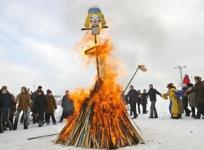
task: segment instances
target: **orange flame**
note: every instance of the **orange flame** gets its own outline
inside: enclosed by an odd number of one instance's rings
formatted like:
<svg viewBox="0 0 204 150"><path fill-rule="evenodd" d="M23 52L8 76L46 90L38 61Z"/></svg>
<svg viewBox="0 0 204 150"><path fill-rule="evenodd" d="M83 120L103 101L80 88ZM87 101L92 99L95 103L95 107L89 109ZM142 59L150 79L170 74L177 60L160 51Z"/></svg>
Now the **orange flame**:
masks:
<svg viewBox="0 0 204 150"><path fill-rule="evenodd" d="M72 116L68 118L68 122L64 128L61 132L56 142L57 143L79 146L97 148L120 147L139 143L141 138L131 121L126 112L125 104L122 97L122 86L117 83L117 79L120 73L120 67L118 61L112 57L113 46L110 38L105 37L105 39L102 38L98 39L98 43L97 50L99 59L100 75L100 79L95 78L95 84L92 88L88 89L82 89L71 92L71 98L74 100L75 112ZM83 48L83 56L86 62L95 61L95 53L90 53L90 55L84 55L84 51L89 48L95 46L93 37L89 34L85 34L85 36L79 44L78 47Z"/></svg>
<svg viewBox="0 0 204 150"><path fill-rule="evenodd" d="M99 106L108 105L121 104L122 98L121 100L122 87L117 83L117 79L120 71L120 62L112 57L111 53L114 49L110 38L105 36L105 40L103 39L98 40L97 53L98 51L99 56L100 76L103 81L103 85L101 88L100 92L94 95L94 99L98 104L99 102ZM90 53L89 55L85 55L85 50L91 47L94 47L95 43L92 41L94 41L94 37L87 32L84 37L81 41L77 46L80 50L86 64L90 63L90 61L95 61L95 53ZM74 101L76 111L80 111L80 106L87 97L89 96L91 87L90 89L77 89L76 91L72 92L71 93L71 97ZM96 110L97 112L97 107Z"/></svg>

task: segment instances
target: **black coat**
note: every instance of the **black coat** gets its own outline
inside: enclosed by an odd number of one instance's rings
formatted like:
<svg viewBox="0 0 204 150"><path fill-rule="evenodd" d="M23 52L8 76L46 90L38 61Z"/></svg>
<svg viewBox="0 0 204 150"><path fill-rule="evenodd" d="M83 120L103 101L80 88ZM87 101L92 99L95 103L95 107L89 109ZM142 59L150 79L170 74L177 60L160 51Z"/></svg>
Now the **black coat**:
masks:
<svg viewBox="0 0 204 150"><path fill-rule="evenodd" d="M159 96L163 95L155 89L154 88L150 88L148 92L148 95L150 99L150 101L156 101L157 100L156 95L161 95Z"/></svg>
<svg viewBox="0 0 204 150"><path fill-rule="evenodd" d="M64 97L63 95L61 106L62 106L64 115L71 115L74 111L74 105L72 100L65 95Z"/></svg>
<svg viewBox="0 0 204 150"><path fill-rule="evenodd" d="M41 113L45 112L46 106L46 97L43 95L38 96L40 95L36 96L36 97L34 101L33 107L33 111L37 113Z"/></svg>
<svg viewBox="0 0 204 150"><path fill-rule="evenodd" d="M0 109L9 110L7 109L12 109L12 106L13 98L11 94L7 92L8 93L4 94L1 92L0 93Z"/></svg>
<svg viewBox="0 0 204 150"><path fill-rule="evenodd" d="M141 103L143 104L147 104L148 93L142 93L142 99Z"/></svg>
<svg viewBox="0 0 204 150"><path fill-rule="evenodd" d="M139 99L139 93L134 89L133 89L129 91L127 95L127 99L130 104L137 103Z"/></svg>

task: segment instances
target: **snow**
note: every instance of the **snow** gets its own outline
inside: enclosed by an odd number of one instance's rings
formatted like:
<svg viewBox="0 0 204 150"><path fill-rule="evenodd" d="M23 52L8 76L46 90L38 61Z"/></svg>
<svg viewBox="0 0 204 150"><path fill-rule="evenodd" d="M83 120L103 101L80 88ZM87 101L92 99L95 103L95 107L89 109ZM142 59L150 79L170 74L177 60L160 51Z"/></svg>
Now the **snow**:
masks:
<svg viewBox="0 0 204 150"><path fill-rule="evenodd" d="M157 106L159 114L159 119L149 119L148 114L144 115L140 115L136 122L136 123L140 128L142 132L144 140L145 140L145 144L140 144L136 146L121 148L121 150L131 150L135 149L140 150L160 150L158 149L167 150L200 150L204 150L204 120L196 120L189 117L184 117L180 120L174 120L170 119L168 108L169 102L167 101L160 100L157 102ZM0 150L5 150L3 149L12 150L81 150L82 148L69 147L60 145L56 145L52 142L57 136L43 138L39 139L31 140L28 141L27 138L43 135L50 134L59 133L63 127L64 123L61 124L45 126L41 128L38 128L37 125L30 125L28 130L23 130L22 125L19 125L19 130L10 132L8 131L0 135ZM58 109L56 113L58 120L61 113L61 109Z"/></svg>

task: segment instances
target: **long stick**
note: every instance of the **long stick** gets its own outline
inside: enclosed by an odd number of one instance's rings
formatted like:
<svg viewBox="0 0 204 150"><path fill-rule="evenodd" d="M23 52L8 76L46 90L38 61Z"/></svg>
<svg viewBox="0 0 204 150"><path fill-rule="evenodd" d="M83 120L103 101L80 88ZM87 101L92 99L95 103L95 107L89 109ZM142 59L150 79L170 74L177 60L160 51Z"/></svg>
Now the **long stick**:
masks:
<svg viewBox="0 0 204 150"><path fill-rule="evenodd" d="M123 95L124 95L129 86L137 73L139 69L139 65L138 67L131 78L126 87L122 94Z"/></svg>
<svg viewBox="0 0 204 150"><path fill-rule="evenodd" d="M99 61L97 47L97 35L93 35L95 36L95 42L96 56L96 62L97 72L98 80L100 78L100 74L99 65Z"/></svg>
<svg viewBox="0 0 204 150"><path fill-rule="evenodd" d="M52 134L39 136L34 137L26 139L29 140L39 139L42 138L49 137L53 136L58 135L57 132L56 134Z"/></svg>

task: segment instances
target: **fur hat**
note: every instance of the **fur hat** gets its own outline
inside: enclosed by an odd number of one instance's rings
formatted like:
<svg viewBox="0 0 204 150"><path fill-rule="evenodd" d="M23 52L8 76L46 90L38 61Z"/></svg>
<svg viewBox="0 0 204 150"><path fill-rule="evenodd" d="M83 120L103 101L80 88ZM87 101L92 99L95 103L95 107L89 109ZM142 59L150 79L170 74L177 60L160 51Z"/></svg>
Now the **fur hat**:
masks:
<svg viewBox="0 0 204 150"><path fill-rule="evenodd" d="M195 76L194 79L196 80L200 80L201 82L202 78L198 76Z"/></svg>
<svg viewBox="0 0 204 150"><path fill-rule="evenodd" d="M6 89L7 91L7 86L2 86L2 90Z"/></svg>
<svg viewBox="0 0 204 150"><path fill-rule="evenodd" d="M47 91L47 94L52 93L52 92L49 88Z"/></svg>
<svg viewBox="0 0 204 150"><path fill-rule="evenodd" d="M169 83L167 86L167 88L175 88L175 87L173 83Z"/></svg>

